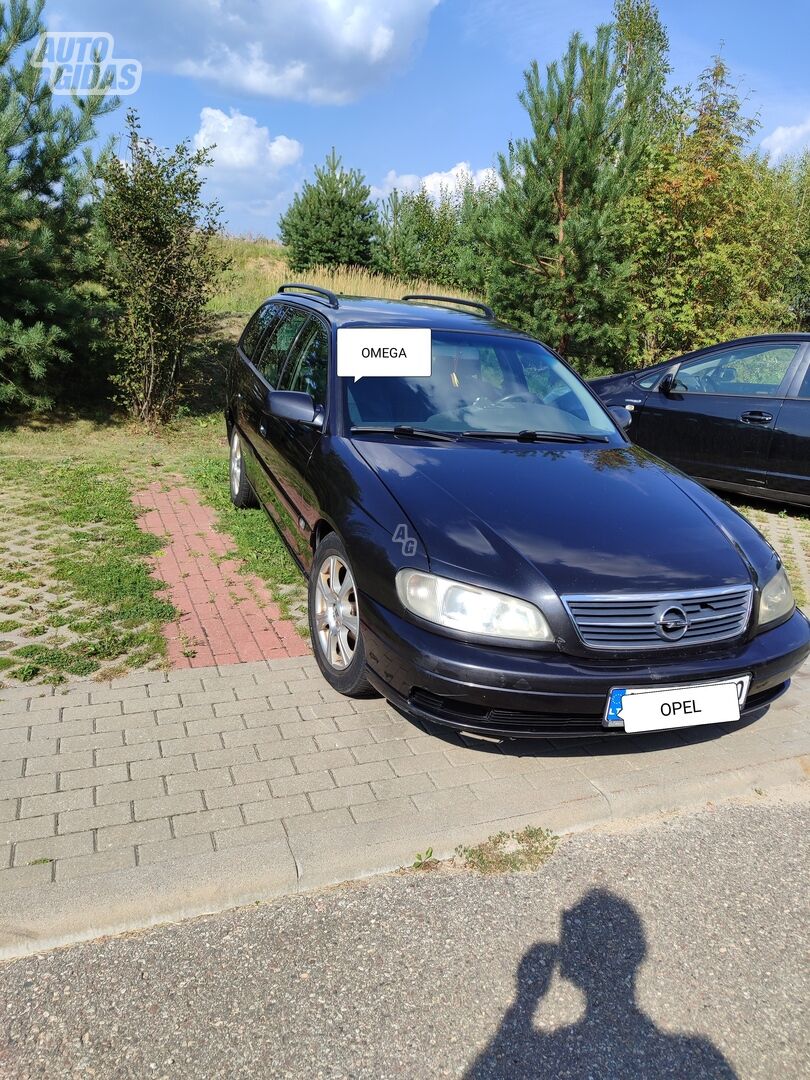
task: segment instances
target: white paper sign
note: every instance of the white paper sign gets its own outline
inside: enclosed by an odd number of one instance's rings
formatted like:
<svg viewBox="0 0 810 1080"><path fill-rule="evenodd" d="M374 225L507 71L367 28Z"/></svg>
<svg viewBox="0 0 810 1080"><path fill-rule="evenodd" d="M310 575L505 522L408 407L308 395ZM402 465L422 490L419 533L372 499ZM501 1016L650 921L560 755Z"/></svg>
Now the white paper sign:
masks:
<svg viewBox="0 0 810 1080"><path fill-rule="evenodd" d="M423 328L338 328L337 333L337 374L341 377L351 377L356 381L367 376L428 377L431 373L431 330Z"/></svg>

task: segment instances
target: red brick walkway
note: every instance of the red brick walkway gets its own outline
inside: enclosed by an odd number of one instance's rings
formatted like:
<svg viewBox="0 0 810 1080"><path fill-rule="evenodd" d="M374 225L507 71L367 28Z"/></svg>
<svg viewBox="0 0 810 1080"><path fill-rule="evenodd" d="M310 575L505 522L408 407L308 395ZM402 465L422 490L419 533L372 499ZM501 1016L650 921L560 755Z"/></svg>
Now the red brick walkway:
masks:
<svg viewBox="0 0 810 1080"><path fill-rule="evenodd" d="M214 528L214 512L202 505L195 490L181 485L165 492L158 482L134 496L134 503L146 510L139 519L140 526L147 532L170 539L164 551L154 559L154 576L165 582L165 595L181 613L179 620L164 627L169 658L174 668L199 667L306 655L310 649L291 621L283 619L267 588L256 576L240 574L233 544Z"/></svg>

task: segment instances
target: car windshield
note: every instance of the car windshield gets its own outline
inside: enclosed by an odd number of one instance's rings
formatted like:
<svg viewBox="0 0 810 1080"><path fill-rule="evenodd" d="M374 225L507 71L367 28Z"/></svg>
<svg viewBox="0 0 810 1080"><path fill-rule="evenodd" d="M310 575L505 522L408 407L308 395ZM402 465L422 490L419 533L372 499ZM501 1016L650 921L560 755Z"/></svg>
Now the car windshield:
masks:
<svg viewBox="0 0 810 1080"><path fill-rule="evenodd" d="M616 434L616 427L603 407L554 355L537 343L523 338L487 334L432 331L432 368L429 376L366 376L356 381L341 379L344 404L350 428L409 428L452 433L479 432L511 434L532 432L603 438Z"/></svg>

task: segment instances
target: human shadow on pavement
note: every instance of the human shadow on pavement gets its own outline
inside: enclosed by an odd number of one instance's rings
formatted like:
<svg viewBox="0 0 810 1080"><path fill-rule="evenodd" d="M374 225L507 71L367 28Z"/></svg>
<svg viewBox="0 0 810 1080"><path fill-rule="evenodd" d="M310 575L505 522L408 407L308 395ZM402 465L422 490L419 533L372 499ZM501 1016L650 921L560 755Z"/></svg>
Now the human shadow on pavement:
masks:
<svg viewBox="0 0 810 1080"><path fill-rule="evenodd" d="M629 902L605 890L592 890L562 916L559 944L538 942L525 953L518 968L515 999L503 1018L494 1038L465 1075L467 1080L575 1080L736 1080L737 1074L714 1045L702 1036L665 1033L637 1005L635 985L637 972L647 950L642 920ZM540 1001L547 995L556 965L561 976L580 989L585 999L585 1012L577 1022L548 1031L535 1027L534 1015Z"/></svg>

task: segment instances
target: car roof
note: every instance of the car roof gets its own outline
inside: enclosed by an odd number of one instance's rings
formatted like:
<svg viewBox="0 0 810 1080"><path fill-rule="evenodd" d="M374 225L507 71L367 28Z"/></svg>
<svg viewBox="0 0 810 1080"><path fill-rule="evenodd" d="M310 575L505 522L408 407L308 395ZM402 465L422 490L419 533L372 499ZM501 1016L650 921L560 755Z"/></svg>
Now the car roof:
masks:
<svg viewBox="0 0 810 1080"><path fill-rule="evenodd" d="M339 307L330 306L323 298L292 291L285 291L268 298L275 302L293 302L323 316L336 328L357 326L367 327L382 326L422 328L491 333L522 337L531 340L531 336L502 322L471 310L467 311L445 304L335 294Z"/></svg>

